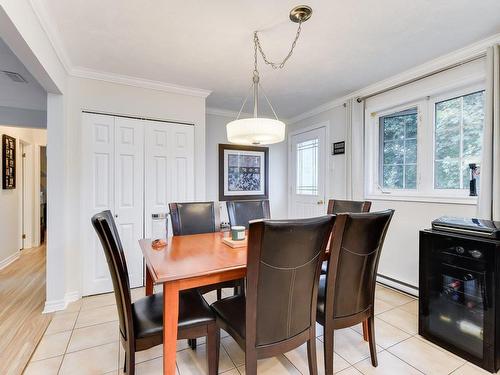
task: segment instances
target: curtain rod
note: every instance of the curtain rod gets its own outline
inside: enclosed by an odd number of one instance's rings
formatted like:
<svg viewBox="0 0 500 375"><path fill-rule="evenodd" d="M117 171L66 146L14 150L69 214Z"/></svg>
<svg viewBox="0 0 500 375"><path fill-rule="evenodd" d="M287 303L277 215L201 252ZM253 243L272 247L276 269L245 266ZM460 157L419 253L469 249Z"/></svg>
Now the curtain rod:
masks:
<svg viewBox="0 0 500 375"><path fill-rule="evenodd" d="M483 58L486 56L486 51L480 54L458 62L430 72L414 78L403 82L375 92L364 96L359 97L355 100L359 103L374 96L396 89L401 87L418 81L435 75L446 71L466 64Z"/></svg>
<svg viewBox="0 0 500 375"><path fill-rule="evenodd" d="M109 116L125 118L141 120L160 122L166 123L170 123L182 125L195 126L195 124L194 123L190 123L171 120L166 120L151 118L135 116L115 114L102 112L94 111L83 110L82 112L85 113L102 115Z"/></svg>

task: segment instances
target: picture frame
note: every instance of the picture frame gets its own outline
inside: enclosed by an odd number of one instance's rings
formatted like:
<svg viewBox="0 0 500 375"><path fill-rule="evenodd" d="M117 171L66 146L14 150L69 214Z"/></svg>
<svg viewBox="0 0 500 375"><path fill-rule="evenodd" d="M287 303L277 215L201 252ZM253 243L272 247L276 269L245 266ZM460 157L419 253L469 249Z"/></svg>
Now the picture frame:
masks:
<svg viewBox="0 0 500 375"><path fill-rule="evenodd" d="M248 146L227 144L219 144L219 201L241 200L264 199L269 199L269 147Z"/></svg>
<svg viewBox="0 0 500 375"><path fill-rule="evenodd" d="M3 134L2 137L2 188L6 190L16 189L16 139L5 134Z"/></svg>

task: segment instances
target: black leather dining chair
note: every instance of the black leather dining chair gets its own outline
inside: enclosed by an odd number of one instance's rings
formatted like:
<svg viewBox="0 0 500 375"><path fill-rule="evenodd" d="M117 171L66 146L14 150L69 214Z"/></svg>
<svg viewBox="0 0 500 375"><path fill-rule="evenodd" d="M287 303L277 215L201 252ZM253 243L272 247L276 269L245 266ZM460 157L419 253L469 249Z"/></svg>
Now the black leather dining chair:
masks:
<svg viewBox="0 0 500 375"><path fill-rule="evenodd" d="M172 221L172 228L174 236L199 234L216 232L220 230L219 211L215 206L214 202L186 202L184 203L170 203L169 208ZM236 294L241 292L244 282L243 280L234 280L215 284L198 289L200 293L204 294L214 290L216 291L218 301L222 296L222 288L234 288L234 293ZM189 345L192 349L196 349L196 339L189 340Z"/></svg>
<svg viewBox="0 0 500 375"><path fill-rule="evenodd" d="M320 276L317 310L317 322L324 326L324 345L325 375L333 375L334 339L334 330L345 328L361 323L366 322L372 365L377 367L377 359L374 326L374 304L377 270L382 248L387 231L394 212L392 209L379 212L363 213L337 214L330 250L330 256L328 274Z"/></svg>
<svg viewBox="0 0 500 375"><path fill-rule="evenodd" d="M309 369L311 374L317 375L315 322L316 318L319 274L321 263L335 219L334 215L316 218L299 220L261 220L251 222L249 228L247 258L247 283L246 296L242 294L225 298L214 303L211 307L215 311L217 326L230 334L245 352L245 367L247 375L257 375L257 359L272 357L289 351L307 342ZM220 341L220 333L216 338Z"/></svg>
<svg viewBox="0 0 500 375"><path fill-rule="evenodd" d="M341 213L356 213L369 212L371 207L372 202L368 201L341 200L336 199L329 199L327 209L327 214L331 215ZM328 261L323 262L321 273L325 274L327 273Z"/></svg>
<svg viewBox="0 0 500 375"><path fill-rule="evenodd" d="M269 200L236 200L234 201L227 201L226 203L230 225L233 226L244 226L248 229L250 221L258 219L271 219Z"/></svg>
<svg viewBox="0 0 500 375"><path fill-rule="evenodd" d="M93 216L91 221L103 247L113 285L119 319L120 340L125 350L124 372L131 375L135 374L135 353L162 344L163 340L163 293L158 293L142 298L132 304L131 300L129 279L124 252L113 217L110 211L104 211ZM207 355L209 375L217 375L217 359L215 342L216 330L214 314L199 292L194 289L181 292L179 298L178 339L192 339L207 336Z"/></svg>

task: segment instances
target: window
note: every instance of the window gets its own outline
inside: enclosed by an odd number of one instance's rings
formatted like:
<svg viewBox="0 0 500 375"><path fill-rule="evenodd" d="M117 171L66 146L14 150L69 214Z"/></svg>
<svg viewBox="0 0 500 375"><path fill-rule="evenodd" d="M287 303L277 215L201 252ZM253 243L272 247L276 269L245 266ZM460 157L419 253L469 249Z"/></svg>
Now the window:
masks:
<svg viewBox="0 0 500 375"><path fill-rule="evenodd" d="M379 118L380 140L380 151L379 158L380 166L379 171L381 184L383 188L396 189L416 189L417 181L417 107L412 109L383 116Z"/></svg>
<svg viewBox="0 0 500 375"><path fill-rule="evenodd" d="M399 106L394 105L394 101L401 100L401 96L389 95L383 96L366 103L365 146L365 159L367 196L376 199L382 196L386 199L391 196L395 199L412 200L451 201L475 203L473 199L469 197L470 163L480 167L484 119L484 88L477 84L434 96L430 96ZM479 180L476 184L479 191Z"/></svg>
<svg viewBox="0 0 500 375"><path fill-rule="evenodd" d="M319 139L316 138L302 142L297 143L297 173L296 194L301 195L318 195L318 163L319 143Z"/></svg>
<svg viewBox="0 0 500 375"><path fill-rule="evenodd" d="M469 163L480 163L484 117L484 91L473 93L435 103L435 108L434 181L434 189L467 189L469 185L470 175Z"/></svg>

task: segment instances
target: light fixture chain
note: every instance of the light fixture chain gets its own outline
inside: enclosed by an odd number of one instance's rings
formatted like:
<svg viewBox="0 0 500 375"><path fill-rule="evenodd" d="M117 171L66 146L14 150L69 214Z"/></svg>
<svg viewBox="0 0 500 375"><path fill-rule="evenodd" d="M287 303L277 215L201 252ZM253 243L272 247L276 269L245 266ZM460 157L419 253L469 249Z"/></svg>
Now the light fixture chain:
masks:
<svg viewBox="0 0 500 375"><path fill-rule="evenodd" d="M269 60L265 54L261 45L260 40L258 36L258 31L254 31L254 45L255 43L254 61L255 71L257 71L257 49L258 49L265 63L271 66L275 69L282 69L285 65L289 58L292 56L301 32L302 21L297 22L299 25L297 30L296 35L292 44L289 52L286 56L281 63L276 63Z"/></svg>

